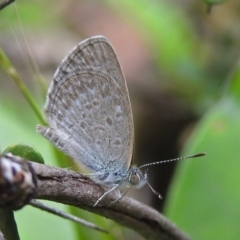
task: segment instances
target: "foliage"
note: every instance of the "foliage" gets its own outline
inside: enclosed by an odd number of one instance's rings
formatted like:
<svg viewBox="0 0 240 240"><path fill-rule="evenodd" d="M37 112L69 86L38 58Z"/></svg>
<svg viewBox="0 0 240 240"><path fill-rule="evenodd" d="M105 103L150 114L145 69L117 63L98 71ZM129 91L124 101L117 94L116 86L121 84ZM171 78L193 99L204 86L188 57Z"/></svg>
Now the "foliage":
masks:
<svg viewBox="0 0 240 240"><path fill-rule="evenodd" d="M184 146L182 156L204 151L208 154L205 158L182 161L178 165L164 211L167 216L195 239L238 239L239 233L238 222L240 218L240 212L237 207L240 199L237 186L240 169L238 139L240 135L240 128L238 122L240 118L240 82L239 77L240 67L233 68L234 61L229 61L231 46L235 53L234 39L228 42L229 36L220 32L212 42L207 42L196 29L196 22L200 19L193 18L191 13L183 11L184 6L168 1L141 0L137 1L118 1L106 0L101 2L103 7L131 25L139 35L145 38L153 54L158 71L165 77L157 84L160 88L184 99L192 110L200 119L196 125L193 133ZM65 157L60 153L52 150L44 139L35 132L35 126L39 121L26 103L18 94L14 84L9 91L9 78L0 72L0 83L2 87L0 106L1 111L0 126L1 146L4 148L14 143L29 143L36 147L44 157L46 164L66 166L66 164L56 160ZM71 209L72 213L100 225L104 228L111 229L111 235L106 235L90 231L63 220L39 211L29 206L16 213L16 217L21 239L74 239L77 235L78 239L123 239L123 229L111 222L97 216L75 209ZM26 0L18 3L17 12L26 31L45 31L49 22L57 29L69 28L60 9L55 5L59 2L39 1L30 2ZM2 33L8 34L11 27L18 28L19 20L14 9L10 6L2 10L0 17L0 41L3 37ZM38 115L42 122L44 121L38 112L44 99L38 100L39 94L36 90L42 87L36 84L36 88L31 89L31 95L35 96L37 102L41 102L37 108L35 100L31 100ZM205 15L198 14L198 18L209 18ZM212 5L215 1L205 1ZM216 44L221 47L213 49ZM48 22L44 16L49 16ZM232 71L232 77L227 78ZM67 208L62 206L56 205L60 208ZM92 0L92 4L98 3ZM62 4L62 8L68 7ZM73 3L71 10L75 7Z"/></svg>

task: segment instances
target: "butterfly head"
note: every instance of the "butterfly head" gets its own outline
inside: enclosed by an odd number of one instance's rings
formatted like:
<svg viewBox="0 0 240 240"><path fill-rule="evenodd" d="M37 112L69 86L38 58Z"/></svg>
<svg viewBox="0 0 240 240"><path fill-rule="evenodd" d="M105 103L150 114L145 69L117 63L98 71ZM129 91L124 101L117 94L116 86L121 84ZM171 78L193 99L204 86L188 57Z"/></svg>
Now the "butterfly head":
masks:
<svg viewBox="0 0 240 240"><path fill-rule="evenodd" d="M129 170L129 172L128 176L127 181L129 185L138 189L142 187L147 184L153 193L158 196L158 198L162 199L161 195L153 189L151 185L149 184L148 180L148 176L147 172L145 172L143 173L138 167L134 166Z"/></svg>
<svg viewBox="0 0 240 240"><path fill-rule="evenodd" d="M140 169L135 166L133 166L129 171L129 172L128 176L127 181L129 185L138 189L144 186L148 181L148 177L147 173L143 173Z"/></svg>

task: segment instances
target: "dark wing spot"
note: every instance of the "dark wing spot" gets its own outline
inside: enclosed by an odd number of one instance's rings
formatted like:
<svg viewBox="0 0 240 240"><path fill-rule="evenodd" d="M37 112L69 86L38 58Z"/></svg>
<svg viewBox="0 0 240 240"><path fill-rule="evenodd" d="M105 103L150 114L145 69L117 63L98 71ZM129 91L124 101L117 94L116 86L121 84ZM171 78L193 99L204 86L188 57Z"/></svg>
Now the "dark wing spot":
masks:
<svg viewBox="0 0 240 240"><path fill-rule="evenodd" d="M111 118L107 117L106 119L106 123L110 126L112 126L113 122Z"/></svg>

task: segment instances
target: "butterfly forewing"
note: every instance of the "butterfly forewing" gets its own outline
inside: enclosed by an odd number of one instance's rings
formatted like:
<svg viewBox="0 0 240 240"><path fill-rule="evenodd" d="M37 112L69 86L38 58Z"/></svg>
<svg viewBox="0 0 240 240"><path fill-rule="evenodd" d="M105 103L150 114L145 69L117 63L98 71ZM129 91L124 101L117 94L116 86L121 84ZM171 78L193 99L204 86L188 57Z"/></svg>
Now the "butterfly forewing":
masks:
<svg viewBox="0 0 240 240"><path fill-rule="evenodd" d="M51 128L46 128L40 127L38 131L58 147L76 160L78 160L95 171L105 168L109 171L122 169L126 172L129 167L131 160L133 145L133 122L130 102L126 83L116 55L109 42L103 36L97 36L86 40L77 45L73 50L62 62L58 68L49 89L45 106L45 111Z"/></svg>

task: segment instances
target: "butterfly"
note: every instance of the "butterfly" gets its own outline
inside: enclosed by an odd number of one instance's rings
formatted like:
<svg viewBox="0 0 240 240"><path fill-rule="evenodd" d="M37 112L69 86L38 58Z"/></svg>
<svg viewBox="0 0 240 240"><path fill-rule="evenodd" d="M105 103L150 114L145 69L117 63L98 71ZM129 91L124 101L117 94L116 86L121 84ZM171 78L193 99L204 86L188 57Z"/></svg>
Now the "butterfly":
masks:
<svg viewBox="0 0 240 240"><path fill-rule="evenodd" d="M48 90L46 102L44 108L45 113L50 126L37 126L37 131L41 134L58 148L78 162L84 165L93 173L92 178L95 182L107 186L109 190L107 191L95 202L94 207L109 193L116 190L119 195L115 202L124 196L130 187L140 188L147 184L153 192L161 199L161 195L154 190L148 182L148 176L146 172L142 172L142 168L152 165L193 157L203 156L205 154L202 153L191 156L146 164L139 167L132 165L132 158L134 142L134 129L132 111L127 85L120 65L116 54L108 40L102 36L94 36L79 43L62 61L55 73L52 81ZM118 186L124 186L127 188L121 196Z"/></svg>

